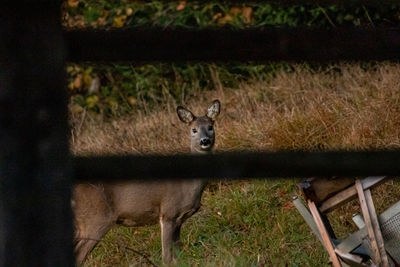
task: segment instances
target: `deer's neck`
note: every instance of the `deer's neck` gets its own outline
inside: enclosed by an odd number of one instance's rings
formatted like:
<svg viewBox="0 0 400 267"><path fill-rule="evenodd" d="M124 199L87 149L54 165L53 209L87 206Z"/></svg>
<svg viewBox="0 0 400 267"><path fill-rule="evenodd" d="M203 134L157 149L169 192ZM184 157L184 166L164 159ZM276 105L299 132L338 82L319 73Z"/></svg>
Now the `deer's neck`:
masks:
<svg viewBox="0 0 400 267"><path fill-rule="evenodd" d="M191 154L198 155L204 155L213 154L213 149L211 149L208 151L200 151L196 149L192 146L191 147ZM202 192L207 185L208 184L208 180L206 179L196 179L192 181L195 181L199 185L201 192Z"/></svg>

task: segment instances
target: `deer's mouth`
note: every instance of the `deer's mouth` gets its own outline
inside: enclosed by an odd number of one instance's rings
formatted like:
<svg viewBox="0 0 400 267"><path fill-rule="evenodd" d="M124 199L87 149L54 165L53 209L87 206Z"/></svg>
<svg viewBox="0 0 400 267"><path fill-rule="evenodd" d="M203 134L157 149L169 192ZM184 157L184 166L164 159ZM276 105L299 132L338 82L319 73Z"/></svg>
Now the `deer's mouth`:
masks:
<svg viewBox="0 0 400 267"><path fill-rule="evenodd" d="M207 151L211 149L211 144L206 144L208 145L200 145L201 150Z"/></svg>

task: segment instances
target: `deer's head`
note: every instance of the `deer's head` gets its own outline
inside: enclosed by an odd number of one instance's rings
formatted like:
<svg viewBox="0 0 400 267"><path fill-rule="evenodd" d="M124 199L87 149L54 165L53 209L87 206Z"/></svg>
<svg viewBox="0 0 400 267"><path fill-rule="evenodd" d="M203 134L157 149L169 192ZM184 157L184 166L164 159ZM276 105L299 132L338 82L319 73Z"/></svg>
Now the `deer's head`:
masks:
<svg viewBox="0 0 400 267"><path fill-rule="evenodd" d="M209 106L205 115L200 117L195 116L191 111L181 106L177 106L177 113L180 120L190 126L191 148L192 152L202 153L206 153L211 151L214 145L215 140L214 123L216 119L220 112L221 105L219 100L214 100L210 106Z"/></svg>

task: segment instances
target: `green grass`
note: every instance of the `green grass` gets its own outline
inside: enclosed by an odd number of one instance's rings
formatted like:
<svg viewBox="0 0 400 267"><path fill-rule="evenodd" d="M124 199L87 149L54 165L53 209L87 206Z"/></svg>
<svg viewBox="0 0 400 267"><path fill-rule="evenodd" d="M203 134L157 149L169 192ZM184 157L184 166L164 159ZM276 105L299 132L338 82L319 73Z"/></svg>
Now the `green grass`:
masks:
<svg viewBox="0 0 400 267"><path fill-rule="evenodd" d="M177 266L330 266L328 256L320 243L292 204L292 198L299 195L295 179L272 179L268 180L258 180L211 183L204 193L201 210L187 221L183 226L181 235L182 249L179 255ZM109 232L104 239L94 250L86 262L86 266L150 266L149 261L157 265L162 265L161 258L160 230L158 225L154 226L134 228L118 227ZM355 212L359 212L358 205L353 201L334 212L329 216L335 230L341 239L357 229L351 222L351 215ZM380 194L380 198L375 201L380 212L391 204L397 197L400 187L400 182L389 182L381 188L375 194Z"/></svg>
<svg viewBox="0 0 400 267"><path fill-rule="evenodd" d="M184 224L181 235L183 247L179 257L179 266L261 266L268 265L311 266L321 266L328 265L327 255L291 203L292 197L297 194L296 181L292 180L253 180L233 182L228 184L218 183L211 184L203 197L203 206L201 210ZM145 254L157 265L161 264L161 247L159 226L132 228L119 227L110 232L94 251L87 261L87 265L91 266L95 264L110 266L116 264L123 266L146 264L146 260L123 247L126 246Z"/></svg>

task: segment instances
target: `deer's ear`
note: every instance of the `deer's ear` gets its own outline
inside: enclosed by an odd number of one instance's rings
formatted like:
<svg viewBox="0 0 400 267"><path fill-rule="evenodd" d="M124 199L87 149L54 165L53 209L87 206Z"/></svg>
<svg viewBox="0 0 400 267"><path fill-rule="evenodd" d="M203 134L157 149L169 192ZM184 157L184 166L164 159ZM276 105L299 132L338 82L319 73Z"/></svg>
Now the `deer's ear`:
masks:
<svg viewBox="0 0 400 267"><path fill-rule="evenodd" d="M221 104L219 100L214 100L212 104L209 107L207 111L207 115L206 116L211 119L214 120L216 119L220 112L221 106Z"/></svg>
<svg viewBox="0 0 400 267"><path fill-rule="evenodd" d="M185 123L189 123L193 121L195 118L195 117L192 112L188 110L181 106L178 106L177 109L177 113L180 120Z"/></svg>

